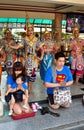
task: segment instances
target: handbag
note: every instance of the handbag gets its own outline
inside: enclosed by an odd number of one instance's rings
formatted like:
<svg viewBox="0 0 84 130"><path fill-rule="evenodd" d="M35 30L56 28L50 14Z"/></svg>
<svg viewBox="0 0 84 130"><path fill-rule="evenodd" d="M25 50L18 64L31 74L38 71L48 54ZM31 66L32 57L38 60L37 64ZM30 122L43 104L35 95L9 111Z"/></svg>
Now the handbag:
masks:
<svg viewBox="0 0 84 130"><path fill-rule="evenodd" d="M53 93L54 104L57 104L62 105L66 103L71 103L72 102L71 97L70 87L65 87L61 88L57 87L59 88L54 88ZM55 76L56 78L56 70L55 65L54 64L52 68L53 80L54 84L56 81Z"/></svg>
<svg viewBox="0 0 84 130"><path fill-rule="evenodd" d="M54 95L53 93L54 99L54 104L57 104L62 105L67 103L71 103L72 102L71 98L71 94L70 89L69 87L65 87L63 88L59 89L61 88L55 88L54 91Z"/></svg>

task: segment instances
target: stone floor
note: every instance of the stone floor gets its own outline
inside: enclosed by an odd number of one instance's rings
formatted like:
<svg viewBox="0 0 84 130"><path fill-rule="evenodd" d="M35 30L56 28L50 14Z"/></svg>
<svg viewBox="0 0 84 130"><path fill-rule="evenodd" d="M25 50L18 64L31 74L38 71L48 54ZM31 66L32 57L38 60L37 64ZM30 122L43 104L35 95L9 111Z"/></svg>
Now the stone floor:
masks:
<svg viewBox="0 0 84 130"><path fill-rule="evenodd" d="M49 109L55 113L56 112L60 114L60 117L56 117L49 114L41 115L41 114L40 110L37 111L35 116L34 117L17 120L14 120L10 117L9 117L6 115L2 117L0 117L0 130L20 130L18 129L23 130L84 130L84 106L82 105L81 98L76 98L78 99L73 99L71 106L69 109L60 108L59 110L55 110ZM42 104L42 106L48 106L47 102L46 104Z"/></svg>
<svg viewBox="0 0 84 130"><path fill-rule="evenodd" d="M72 102L71 108L67 109L60 108L59 110L52 110L51 108L51 111L60 113L60 117L55 117L51 115L47 114L45 115L41 115L40 111L37 112L35 117L28 118L20 120L14 120L10 117L8 115L8 108L5 104L4 107L4 113L5 113L3 117L0 117L0 130L32 130L72 130L84 130L84 106L82 105L81 98L84 93L84 91L81 90L81 88L84 88L84 84L81 84L81 86L77 86L73 85L71 87L71 92L73 97L80 97L78 98L74 98ZM39 73L38 71L37 73L37 77L36 81L33 85L32 90L33 93L29 95L29 102L38 102L43 106L48 106L47 101L46 89L43 85L43 83L40 78ZM45 103L46 101L46 105Z"/></svg>

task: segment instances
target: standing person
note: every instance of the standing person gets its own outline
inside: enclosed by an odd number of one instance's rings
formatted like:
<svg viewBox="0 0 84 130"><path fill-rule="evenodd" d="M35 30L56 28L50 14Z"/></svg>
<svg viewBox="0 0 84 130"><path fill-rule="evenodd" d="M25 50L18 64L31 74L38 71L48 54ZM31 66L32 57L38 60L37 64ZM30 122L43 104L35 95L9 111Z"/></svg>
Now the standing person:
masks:
<svg viewBox="0 0 84 130"><path fill-rule="evenodd" d="M42 80L44 81L45 75L46 72L48 68L52 65L53 61L53 56L54 48L54 44L51 40L51 33L47 30L45 30L44 35L44 40L42 44L40 45L41 51L41 56L40 60L41 58L40 69L40 75Z"/></svg>
<svg viewBox="0 0 84 130"><path fill-rule="evenodd" d="M13 59L13 57L15 53L14 48L13 50L10 46L10 42L12 45L15 45L15 43L13 39L12 40L12 35L10 30L7 28L4 33L5 37L5 39L3 40L1 40L0 44L2 47L2 48L6 55L5 61L7 73L9 74L12 73Z"/></svg>
<svg viewBox="0 0 84 130"><path fill-rule="evenodd" d="M44 80L44 84L47 89L48 98L50 107L54 109L58 109L61 106L66 108L70 107L71 100L70 91L68 91L68 94L70 95L67 95L63 94L62 93L66 90L70 90L70 87L68 86L72 85L73 81L72 75L69 68L63 64L65 64L65 56L62 52L58 52L55 54L55 58L54 60L55 64L54 68L55 66L54 73L56 74L53 74L53 69L51 66L46 72L45 78ZM61 91L61 93L61 94L60 93L58 92ZM61 95L62 94L62 95L62 98Z"/></svg>
<svg viewBox="0 0 84 130"><path fill-rule="evenodd" d="M79 82L79 77L80 79L83 75L84 62L82 49L83 49L84 44L84 40L80 39L79 36L79 28L78 27L74 27L73 32L73 38L70 42L70 46L72 59L71 68L72 74L74 75L75 70L76 72L76 78L75 83L78 87L80 85Z"/></svg>
<svg viewBox="0 0 84 130"><path fill-rule="evenodd" d="M9 115L12 115L13 113L13 108L15 104L15 103L22 102L23 102L23 106L21 106L25 109L29 109L28 100L28 86L23 82L25 82L25 78L23 74L19 74L15 77L17 78L14 80L17 82L13 84L8 90L5 95L7 95L5 97L11 96L10 97L10 108Z"/></svg>
<svg viewBox="0 0 84 130"><path fill-rule="evenodd" d="M37 61L36 51L38 48L40 42L39 42L38 38L35 37L34 32L34 26L32 24L28 23L27 28L27 34L24 39L23 39L21 43L19 43L15 46L13 46L11 45L12 48L17 49L24 47L25 53L24 51L25 59L25 64L27 76L29 77L29 86L28 84L29 88L29 93L31 93L32 86L32 82L34 82L36 78L35 70L37 67L38 66Z"/></svg>
<svg viewBox="0 0 84 130"><path fill-rule="evenodd" d="M16 77L20 74L24 75L25 78L25 69L22 63L18 61L14 63L13 66L13 74L12 75L8 75L7 80L7 90L9 91L13 84L16 84ZM28 110L25 110L23 107L24 103L22 102L16 102L13 107L13 109L12 109L15 114L22 114L22 112L26 112L25 113L29 112L29 108ZM28 81L27 76L24 82L27 87L28 85ZM28 97L28 92L27 94L27 99Z"/></svg>

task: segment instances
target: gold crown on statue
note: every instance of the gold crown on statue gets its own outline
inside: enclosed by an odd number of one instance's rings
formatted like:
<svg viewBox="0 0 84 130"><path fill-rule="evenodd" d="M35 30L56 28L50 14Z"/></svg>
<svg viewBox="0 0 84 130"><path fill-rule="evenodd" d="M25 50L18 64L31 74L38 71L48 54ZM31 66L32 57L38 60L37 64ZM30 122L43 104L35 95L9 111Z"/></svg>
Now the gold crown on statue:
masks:
<svg viewBox="0 0 84 130"><path fill-rule="evenodd" d="M34 30L34 25L30 23L28 13L26 12L25 11L26 15L26 29L29 28L33 28Z"/></svg>
<svg viewBox="0 0 84 130"><path fill-rule="evenodd" d="M11 32L9 28L6 28L4 32L4 34L10 33L11 35Z"/></svg>
<svg viewBox="0 0 84 130"><path fill-rule="evenodd" d="M44 36L46 34L50 34L50 33L47 29L47 27L45 27Z"/></svg>
<svg viewBox="0 0 84 130"><path fill-rule="evenodd" d="M28 21L27 26L27 28L34 28L34 25L32 24Z"/></svg>

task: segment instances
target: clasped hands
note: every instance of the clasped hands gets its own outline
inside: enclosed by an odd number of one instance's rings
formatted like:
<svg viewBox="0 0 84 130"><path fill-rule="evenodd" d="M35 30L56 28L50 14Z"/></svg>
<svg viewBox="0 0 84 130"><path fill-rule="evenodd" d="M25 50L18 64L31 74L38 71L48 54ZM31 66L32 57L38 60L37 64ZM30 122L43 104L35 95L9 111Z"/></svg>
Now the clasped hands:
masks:
<svg viewBox="0 0 84 130"><path fill-rule="evenodd" d="M62 81L58 84L60 84L60 86L66 86L66 82Z"/></svg>

